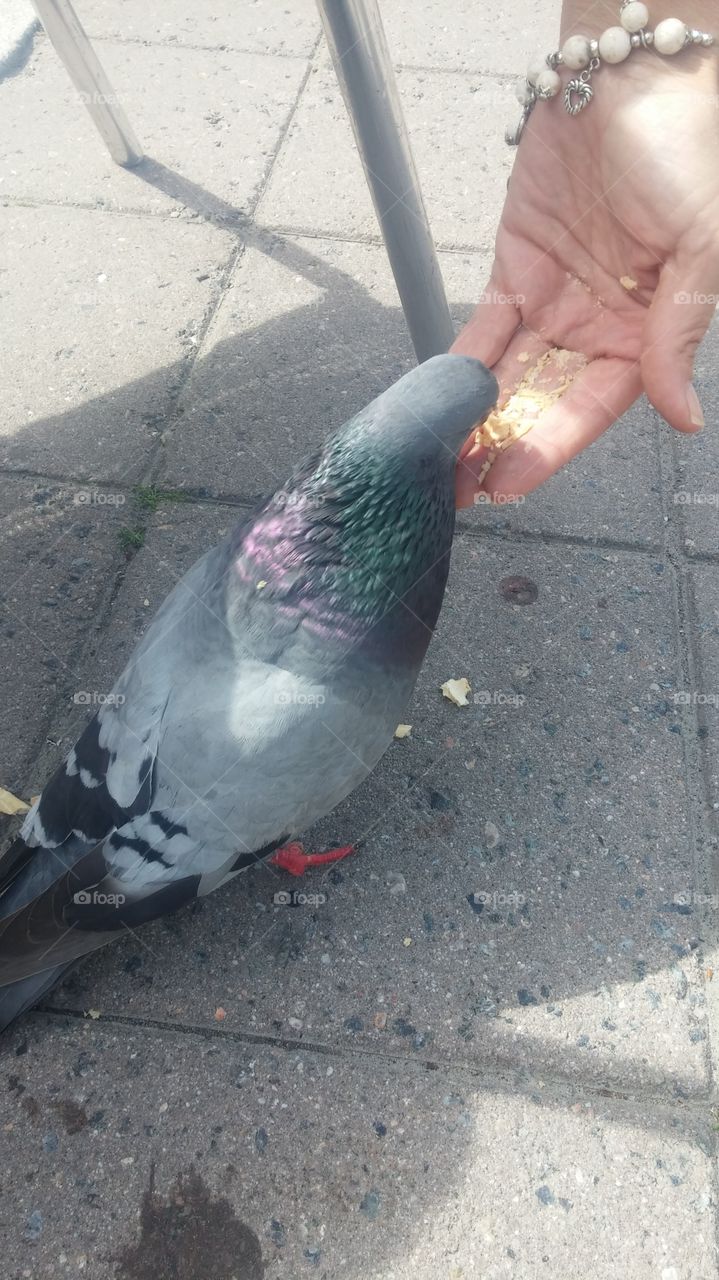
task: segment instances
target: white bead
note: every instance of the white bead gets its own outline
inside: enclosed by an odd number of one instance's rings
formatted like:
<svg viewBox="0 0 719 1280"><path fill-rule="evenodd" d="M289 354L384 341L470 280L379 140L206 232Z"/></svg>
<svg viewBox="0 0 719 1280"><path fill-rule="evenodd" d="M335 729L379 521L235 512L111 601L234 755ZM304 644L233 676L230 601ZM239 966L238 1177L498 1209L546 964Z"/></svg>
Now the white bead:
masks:
<svg viewBox="0 0 719 1280"><path fill-rule="evenodd" d="M524 79L517 82L515 89L515 95L519 103L523 106L529 105L535 100L535 95L532 87Z"/></svg>
<svg viewBox="0 0 719 1280"><path fill-rule="evenodd" d="M620 16L620 21L623 28L630 33L635 33L646 27L649 20L649 11L646 5L639 0L632 0L622 10Z"/></svg>
<svg viewBox="0 0 719 1280"><path fill-rule="evenodd" d="M578 35L568 37L561 49L564 64L571 70L581 70L588 66L590 60L589 41L586 37Z"/></svg>
<svg viewBox="0 0 719 1280"><path fill-rule="evenodd" d="M631 51L631 41L629 33L622 27L614 26L605 30L599 38L599 55L602 60L611 64L616 64L626 59Z"/></svg>
<svg viewBox="0 0 719 1280"><path fill-rule="evenodd" d="M548 69L545 56L537 55L529 62L526 78L532 85L536 84L537 77L544 71Z"/></svg>
<svg viewBox="0 0 719 1280"><path fill-rule="evenodd" d="M552 97L559 93L561 85L561 78L557 72L549 68L545 68L537 77L535 83L535 87L538 95L544 97Z"/></svg>
<svg viewBox="0 0 719 1280"><path fill-rule="evenodd" d="M681 50L685 45L686 25L680 19L669 18L660 22L654 30L654 46L659 53L666 55L671 55Z"/></svg>

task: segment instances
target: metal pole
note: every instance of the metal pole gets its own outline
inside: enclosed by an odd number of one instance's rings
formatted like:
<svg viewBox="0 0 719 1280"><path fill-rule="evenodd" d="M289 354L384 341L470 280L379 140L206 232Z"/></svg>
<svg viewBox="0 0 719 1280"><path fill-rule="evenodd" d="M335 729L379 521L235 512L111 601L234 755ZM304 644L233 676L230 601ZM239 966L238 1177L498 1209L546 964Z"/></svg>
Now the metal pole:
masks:
<svg viewBox="0 0 719 1280"><path fill-rule="evenodd" d="M448 350L455 337L441 275L418 180L377 0L316 0L353 129L413 344L419 361Z"/></svg>
<svg viewBox="0 0 719 1280"><path fill-rule="evenodd" d="M131 167L139 163L143 156L141 147L133 132L104 71L69 0L33 0L34 7L53 45L110 152L112 159L122 166Z"/></svg>

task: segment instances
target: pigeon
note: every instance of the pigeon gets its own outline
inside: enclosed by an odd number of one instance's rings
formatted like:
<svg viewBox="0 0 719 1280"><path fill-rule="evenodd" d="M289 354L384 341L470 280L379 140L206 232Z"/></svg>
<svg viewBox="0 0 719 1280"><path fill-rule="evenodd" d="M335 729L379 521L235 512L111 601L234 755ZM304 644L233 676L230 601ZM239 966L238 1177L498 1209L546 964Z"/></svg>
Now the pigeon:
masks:
<svg viewBox="0 0 719 1280"><path fill-rule="evenodd" d="M401 723L439 614L447 578L455 518L454 485L458 452L473 426L481 422L496 402L497 382L481 362L457 354L434 357L405 375L300 462L289 480L194 565L166 598L110 693L29 811L18 836L0 860L0 1030L38 1001L79 958L143 924L211 892L246 869L288 848L288 842L332 810L373 770Z"/></svg>

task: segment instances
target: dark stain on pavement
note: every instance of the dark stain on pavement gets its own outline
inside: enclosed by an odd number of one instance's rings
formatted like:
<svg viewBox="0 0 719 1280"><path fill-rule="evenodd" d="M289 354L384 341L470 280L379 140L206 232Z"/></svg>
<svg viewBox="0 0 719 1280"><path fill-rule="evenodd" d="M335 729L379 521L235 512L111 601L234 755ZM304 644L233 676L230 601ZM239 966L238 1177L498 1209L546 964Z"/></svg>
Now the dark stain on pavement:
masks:
<svg viewBox="0 0 719 1280"><path fill-rule="evenodd" d="M139 1240L115 1256L117 1280L263 1280L264 1268L259 1241L255 1233L236 1216L226 1197L213 1198L209 1189L192 1166L186 1173L179 1175L166 1200L155 1192L155 1169L152 1165L149 1188L142 1197Z"/></svg>
<svg viewBox="0 0 719 1280"><path fill-rule="evenodd" d="M67 1134L72 1135L79 1133L85 1128L88 1122L88 1116L83 1106L71 1100L60 1100L51 1104L53 1109L62 1123Z"/></svg>
<svg viewBox="0 0 719 1280"><path fill-rule="evenodd" d="M527 605L532 604L537 600L539 593L538 585L525 576L510 576L502 579L499 584L499 591L504 600L514 605Z"/></svg>

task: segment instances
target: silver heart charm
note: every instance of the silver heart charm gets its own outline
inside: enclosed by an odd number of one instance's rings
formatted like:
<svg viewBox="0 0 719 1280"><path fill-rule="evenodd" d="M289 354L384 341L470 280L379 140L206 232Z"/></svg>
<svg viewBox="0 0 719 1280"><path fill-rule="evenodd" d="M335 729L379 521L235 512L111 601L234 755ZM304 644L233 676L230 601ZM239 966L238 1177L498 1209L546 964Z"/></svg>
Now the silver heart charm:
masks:
<svg viewBox="0 0 719 1280"><path fill-rule="evenodd" d="M587 106L593 96L593 90L590 84L581 79L577 78L569 81L566 86L564 96L564 101L567 112L574 117Z"/></svg>

